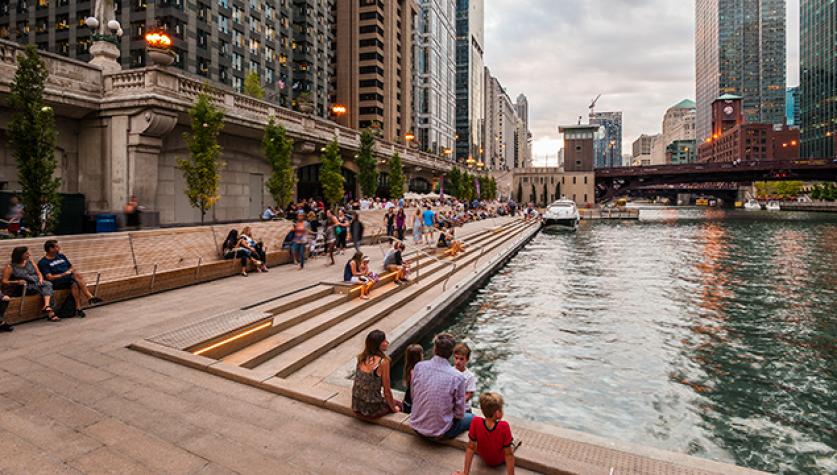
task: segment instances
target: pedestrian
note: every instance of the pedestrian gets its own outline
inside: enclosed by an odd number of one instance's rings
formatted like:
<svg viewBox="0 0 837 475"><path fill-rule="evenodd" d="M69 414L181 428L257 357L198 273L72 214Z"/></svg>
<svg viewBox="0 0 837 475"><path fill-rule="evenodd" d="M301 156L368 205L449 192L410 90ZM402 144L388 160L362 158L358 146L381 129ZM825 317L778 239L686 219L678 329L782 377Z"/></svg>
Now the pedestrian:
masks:
<svg viewBox="0 0 837 475"><path fill-rule="evenodd" d="M384 217L384 222L386 229L386 235L389 237L393 237L395 233L395 215L390 207L388 208Z"/></svg>
<svg viewBox="0 0 837 475"><path fill-rule="evenodd" d="M303 270L304 268L305 254L308 241L308 237L311 232L308 222L305 221L306 216L304 210L300 209L297 213L297 220L294 224L293 231L293 238L292 251L298 263L298 270Z"/></svg>
<svg viewBox="0 0 837 475"><path fill-rule="evenodd" d="M360 215L357 211L352 214L352 220L350 224L352 237L354 246L356 251L360 251L360 247L362 242L364 230L364 225L360 219Z"/></svg>
<svg viewBox="0 0 837 475"><path fill-rule="evenodd" d="M403 207L399 207L395 217L397 236L398 240L403 242L405 236L406 222L406 215L404 211Z"/></svg>

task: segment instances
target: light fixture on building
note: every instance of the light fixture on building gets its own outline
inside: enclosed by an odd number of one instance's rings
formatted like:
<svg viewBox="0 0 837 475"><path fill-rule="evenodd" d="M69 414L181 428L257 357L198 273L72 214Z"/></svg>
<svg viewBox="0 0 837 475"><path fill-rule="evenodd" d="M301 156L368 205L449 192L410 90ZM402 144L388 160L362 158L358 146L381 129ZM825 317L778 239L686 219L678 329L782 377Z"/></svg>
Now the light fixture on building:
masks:
<svg viewBox="0 0 837 475"><path fill-rule="evenodd" d="M334 105L332 108L332 112L336 117L340 117L347 113L347 109L346 106L340 105Z"/></svg>
<svg viewBox="0 0 837 475"><path fill-rule="evenodd" d="M148 56L152 63L161 66L170 66L175 60L175 55L171 48L173 41L171 36L162 28L151 29L145 36L146 48Z"/></svg>

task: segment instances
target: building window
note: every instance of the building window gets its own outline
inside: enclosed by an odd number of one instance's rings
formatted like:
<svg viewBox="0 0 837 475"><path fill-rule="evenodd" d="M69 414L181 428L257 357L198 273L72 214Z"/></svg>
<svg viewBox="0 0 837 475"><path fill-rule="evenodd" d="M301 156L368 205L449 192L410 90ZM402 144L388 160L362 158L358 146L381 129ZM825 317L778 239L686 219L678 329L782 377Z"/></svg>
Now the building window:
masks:
<svg viewBox="0 0 837 475"><path fill-rule="evenodd" d="M584 178L584 184L587 184L588 182L588 178L586 175ZM586 197L585 200L586 202Z"/></svg>
<svg viewBox="0 0 837 475"><path fill-rule="evenodd" d="M572 179L572 183L575 184L576 184L576 179L575 175Z"/></svg>

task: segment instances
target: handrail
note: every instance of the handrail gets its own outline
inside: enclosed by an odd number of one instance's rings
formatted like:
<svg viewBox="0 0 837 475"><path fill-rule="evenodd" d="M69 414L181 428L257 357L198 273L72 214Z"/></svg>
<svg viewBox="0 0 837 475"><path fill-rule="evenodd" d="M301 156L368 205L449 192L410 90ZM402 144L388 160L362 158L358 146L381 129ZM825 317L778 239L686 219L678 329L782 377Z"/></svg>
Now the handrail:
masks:
<svg viewBox="0 0 837 475"><path fill-rule="evenodd" d="M452 268L445 280L443 284L443 290L445 292L448 281L457 268L457 264L455 262L442 260L431 254L419 249L415 249L414 252L421 254L433 260L433 261L452 266ZM382 235L377 238L377 244L383 255L386 255L381 246L381 241L385 238L391 241L395 241L407 245L401 240L390 236ZM420 271L421 265L416 265L416 283L420 282Z"/></svg>

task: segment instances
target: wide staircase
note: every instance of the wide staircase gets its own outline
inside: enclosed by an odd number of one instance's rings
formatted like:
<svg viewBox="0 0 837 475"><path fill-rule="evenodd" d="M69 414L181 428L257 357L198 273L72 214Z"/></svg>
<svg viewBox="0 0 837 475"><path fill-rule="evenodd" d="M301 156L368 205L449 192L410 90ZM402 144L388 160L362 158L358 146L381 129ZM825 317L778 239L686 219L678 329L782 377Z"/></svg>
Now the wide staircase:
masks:
<svg viewBox="0 0 837 475"><path fill-rule="evenodd" d="M444 252L436 256L425 250L413 251L404 258L410 262L412 272L410 285L397 285L393 282L394 274L384 274L371 293L369 300L359 299L359 286L347 286L341 282L324 282L248 309L228 313L149 339L153 342L250 370L258 380L275 376L286 378L347 340L369 328L434 287L446 288L449 278L455 273L475 267L483 256L501 246L508 246L510 238L537 224L515 220L499 226L464 237L465 252L453 257Z"/></svg>
<svg viewBox="0 0 837 475"><path fill-rule="evenodd" d="M75 269L81 273L96 296L108 302L124 300L235 275L241 270L237 261L223 259L221 247L229 231L249 226L256 239L264 242L267 249L267 264L271 267L291 262L290 253L282 248L283 240L293 225L290 221L251 222L145 230L126 232L0 240L0 260L4 266L15 247L27 246L36 262L43 254L43 244L48 239L58 239L63 252L71 261ZM16 324L41 318L42 301L38 295L13 298L4 317L8 323ZM368 210L359 213L365 225L367 239L374 239L382 234L385 210ZM69 292L60 290L56 295L56 302L60 304ZM7 294L13 289L3 289Z"/></svg>

